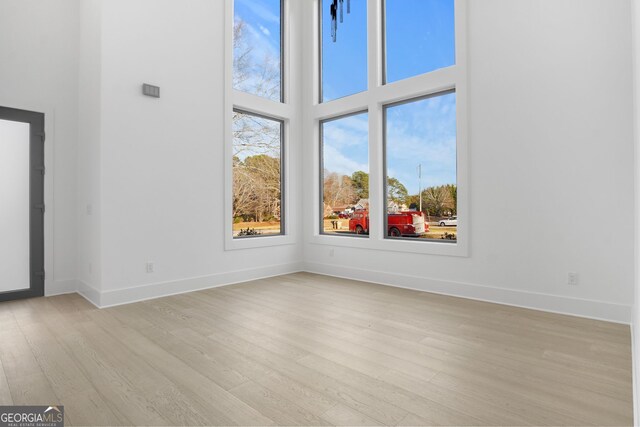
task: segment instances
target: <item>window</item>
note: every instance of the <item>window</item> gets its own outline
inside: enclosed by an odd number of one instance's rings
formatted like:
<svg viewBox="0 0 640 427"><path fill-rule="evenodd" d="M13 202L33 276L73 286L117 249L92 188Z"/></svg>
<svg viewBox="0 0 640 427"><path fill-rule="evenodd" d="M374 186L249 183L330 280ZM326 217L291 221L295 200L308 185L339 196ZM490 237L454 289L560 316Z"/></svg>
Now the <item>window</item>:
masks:
<svg viewBox="0 0 640 427"><path fill-rule="evenodd" d="M321 65L320 102L326 102L358 93L367 90L368 84L367 61L367 0L348 0L346 5L344 0L338 0L337 21L333 23L331 17L331 9L333 0L319 0L321 21Z"/></svg>
<svg viewBox="0 0 640 427"><path fill-rule="evenodd" d="M385 107L385 120L386 200L387 212L386 217L388 236L392 238L415 237L427 239L437 239L447 242L455 242L457 234L456 225L447 223L443 225L443 221L457 213L456 115L456 92L445 92L421 99L408 101Z"/></svg>
<svg viewBox="0 0 640 427"><path fill-rule="evenodd" d="M348 1L317 0L316 26L308 31L316 46L304 50L303 81L317 86L314 95L321 103L312 103L304 130L307 138L317 141L317 166L306 182L316 181L320 196L314 204L316 227L310 239L313 243L362 248L443 255L466 256L468 248L468 217L466 114L467 84L466 53L466 21L468 0L351 0L350 14L344 13L343 20L337 12L337 30L332 24L330 7L336 4L347 7ZM368 209L358 211L351 206L357 198L353 191L366 179ZM368 239L354 238L358 223ZM356 136L351 133L357 128L363 129ZM331 32L338 32L334 43ZM362 120L357 127L351 122Z"/></svg>
<svg viewBox="0 0 640 427"><path fill-rule="evenodd" d="M235 0L234 7L233 42L233 88L240 91L245 92L275 101L283 101L282 47L283 43L282 16L282 0Z"/></svg>
<svg viewBox="0 0 640 427"><path fill-rule="evenodd" d="M455 31L454 0L384 0L385 44L385 68L384 83L389 83L426 73L455 64Z"/></svg>
<svg viewBox="0 0 640 427"><path fill-rule="evenodd" d="M225 198L224 209L224 238L226 251L296 243L291 231L296 229L296 204L289 202L288 194L297 192L298 183L285 180L289 173L289 135L299 135L299 97L289 95L291 68L286 52L293 50L291 43L296 43L300 35L288 26L293 9L295 14L298 4L288 0L225 0L225 107L224 142L225 146L224 173Z"/></svg>
<svg viewBox="0 0 640 427"><path fill-rule="evenodd" d="M365 112L324 121L321 125L322 151L321 157L322 185L321 224L320 228L322 233L337 235L350 235L357 234L363 236L368 233L369 183L369 175L368 152L369 148L368 133L368 114Z"/></svg>
<svg viewBox="0 0 640 427"><path fill-rule="evenodd" d="M233 237L249 237L267 235L282 234L282 196L282 146L283 122L239 111L235 111L233 117Z"/></svg>

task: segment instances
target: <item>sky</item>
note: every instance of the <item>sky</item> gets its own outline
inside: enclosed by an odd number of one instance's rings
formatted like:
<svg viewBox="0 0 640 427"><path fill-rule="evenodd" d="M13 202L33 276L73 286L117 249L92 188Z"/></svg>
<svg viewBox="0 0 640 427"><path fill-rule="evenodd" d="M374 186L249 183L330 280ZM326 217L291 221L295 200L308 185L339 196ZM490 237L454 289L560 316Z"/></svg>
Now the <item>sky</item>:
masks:
<svg viewBox="0 0 640 427"><path fill-rule="evenodd" d="M455 93L432 98L389 108L386 137L388 176L398 178L407 188L410 194L417 194L419 185L416 167L422 164L422 187L456 183L456 140ZM390 83L455 64L454 24L454 0L385 0L386 44L386 80ZM344 21L338 24L336 43L331 39L330 0L321 0L322 14L322 97L325 102L367 90L367 19L366 0L351 0L351 13L347 15L347 0L344 1ZM323 155L325 168L331 171L350 175L357 170L368 171L368 114L364 114L324 123ZM280 55L280 0L235 0L235 20L242 19L247 24L249 41L253 48L252 54L258 57L268 54L275 57Z"/></svg>
<svg viewBox="0 0 640 427"><path fill-rule="evenodd" d="M323 140L323 167L328 171L350 176L357 171L369 172L368 153L369 148L368 135L368 113L363 113L325 122L322 124Z"/></svg>
<svg viewBox="0 0 640 427"><path fill-rule="evenodd" d="M264 58L267 57L274 59L275 63L279 63L281 55L280 41L281 39L281 17L280 0L235 0L234 5L234 22L244 21L246 30L245 35L247 44L251 47L251 62L257 64L263 64ZM252 92L251 86L257 79L250 79L245 83L245 87L236 87L236 89ZM273 95L272 99L275 101L280 101L280 92ZM260 70L254 70L256 75L260 75ZM281 77L278 72L278 80Z"/></svg>
<svg viewBox="0 0 640 427"><path fill-rule="evenodd" d="M456 183L456 99L455 92L387 108L386 147L387 176L396 178L405 185L410 194L418 194L420 183L417 171L418 164L422 166L422 188Z"/></svg>

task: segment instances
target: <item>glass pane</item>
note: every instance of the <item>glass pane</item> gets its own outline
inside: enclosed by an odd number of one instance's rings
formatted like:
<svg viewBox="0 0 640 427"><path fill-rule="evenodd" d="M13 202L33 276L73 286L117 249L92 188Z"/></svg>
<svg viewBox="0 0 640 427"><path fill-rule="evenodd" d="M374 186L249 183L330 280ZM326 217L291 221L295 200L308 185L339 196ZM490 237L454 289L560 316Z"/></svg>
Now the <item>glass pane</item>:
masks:
<svg viewBox="0 0 640 427"><path fill-rule="evenodd" d="M368 214L369 202L369 173L368 152L369 148L368 133L368 113L359 114L323 122L321 126L322 136L322 180L323 184L322 195L323 206L321 214L323 219L321 232L329 234L340 235L368 234L369 228Z"/></svg>
<svg viewBox="0 0 640 427"><path fill-rule="evenodd" d="M0 260L0 292L26 289L30 287L30 261L29 244L30 232L29 228L30 210L30 124L4 120L0 120Z"/></svg>
<svg viewBox="0 0 640 427"><path fill-rule="evenodd" d="M457 239L457 219L453 217L457 215L456 144L456 98L455 91L385 108L386 132L387 217L388 236L395 238L403 238L414 237L451 242Z"/></svg>
<svg viewBox="0 0 640 427"><path fill-rule="evenodd" d="M385 0L385 32L386 84L396 81L426 73L455 64L455 27L454 0Z"/></svg>
<svg viewBox="0 0 640 427"><path fill-rule="evenodd" d="M233 69L233 87L238 90L276 101L282 101L282 71L281 63L282 59L281 50L282 31L281 14L281 0L235 0L234 7L234 33L233 46L234 50Z"/></svg>
<svg viewBox="0 0 640 427"><path fill-rule="evenodd" d="M322 63L321 102L326 102L367 90L368 84L367 61L367 0L351 0L337 1L338 13L335 43L332 34L331 6L334 0L321 0L321 24L322 30L321 39ZM341 7L342 11L343 21L340 23Z"/></svg>
<svg viewBox="0 0 640 427"><path fill-rule="evenodd" d="M244 237L283 234L281 219L283 202L282 187L282 122L236 111L233 118L233 237Z"/></svg>

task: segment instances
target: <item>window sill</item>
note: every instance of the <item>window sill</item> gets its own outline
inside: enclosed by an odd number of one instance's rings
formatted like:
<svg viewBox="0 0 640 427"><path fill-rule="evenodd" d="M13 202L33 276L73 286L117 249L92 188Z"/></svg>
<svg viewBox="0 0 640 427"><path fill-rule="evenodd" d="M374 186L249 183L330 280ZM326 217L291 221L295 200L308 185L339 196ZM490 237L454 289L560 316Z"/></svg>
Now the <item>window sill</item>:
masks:
<svg viewBox="0 0 640 427"><path fill-rule="evenodd" d="M371 236L368 238L348 236L331 236L316 234L309 241L311 244L381 251L409 253L441 256L468 257L468 245L460 241L455 243L432 241L412 241L408 239L398 240L384 239L378 239Z"/></svg>
<svg viewBox="0 0 640 427"><path fill-rule="evenodd" d="M225 240L225 250L227 251L260 248L288 245L293 245L297 243L296 239L292 236L288 235L275 235L273 236L261 236L241 238L235 238L228 236Z"/></svg>

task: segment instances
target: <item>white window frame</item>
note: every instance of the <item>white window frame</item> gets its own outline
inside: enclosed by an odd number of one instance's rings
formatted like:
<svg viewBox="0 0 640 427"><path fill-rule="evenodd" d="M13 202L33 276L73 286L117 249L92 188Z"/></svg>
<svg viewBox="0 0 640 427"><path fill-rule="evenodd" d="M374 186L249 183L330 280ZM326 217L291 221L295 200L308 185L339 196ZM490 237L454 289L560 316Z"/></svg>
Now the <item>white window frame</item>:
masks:
<svg viewBox="0 0 640 427"><path fill-rule="evenodd" d="M469 255L470 223L469 190L467 95L467 21L468 0L455 0L455 36L456 64L421 75L383 85L383 31L382 0L367 0L368 14L368 77L369 87L367 91L319 104L320 53L319 0L306 0L303 21L308 24L304 35L303 70L303 84L305 108L304 127L304 139L309 148L304 155L306 167L305 182L310 184L305 188L320 189L320 121L363 111L369 111L369 156L370 234L368 239L331 236L322 234L319 228L321 207L318 192L305 192L305 204L312 207L312 218L307 222L314 225L313 230L305 229L305 239L312 244L425 254L465 257ZM386 105L447 91L452 89L456 91L457 129L457 172L458 210L457 243L446 243L430 240L413 241L387 239L383 231L385 222L384 214L386 207L384 191L384 142L383 109Z"/></svg>
<svg viewBox="0 0 640 427"><path fill-rule="evenodd" d="M296 21L290 18L297 14L298 1L283 0L281 29L284 33L281 55L284 61L281 67L283 83L281 89L284 93L283 102L273 101L262 97L233 89L233 46L234 0L225 0L224 73L224 181L225 194L223 206L224 210L224 240L225 250L237 250L296 244L297 219L299 215L296 203L292 202L298 192L297 180L288 179L294 170L291 159L296 156L297 146L291 143L292 138L300 134L299 96L296 95L299 79L299 73L295 72L296 67L292 62L292 52L299 51L297 32L297 26L291 25ZM233 132L232 128L233 114L236 109L247 113L283 121L282 150L283 156L281 164L283 210L284 214L281 219L282 233L277 235L266 235L249 238L234 238L232 209L233 203Z"/></svg>

